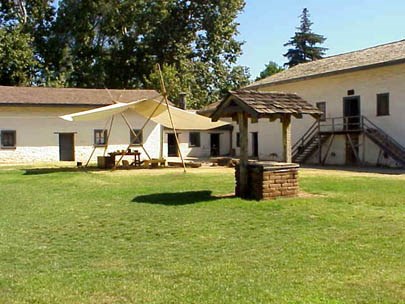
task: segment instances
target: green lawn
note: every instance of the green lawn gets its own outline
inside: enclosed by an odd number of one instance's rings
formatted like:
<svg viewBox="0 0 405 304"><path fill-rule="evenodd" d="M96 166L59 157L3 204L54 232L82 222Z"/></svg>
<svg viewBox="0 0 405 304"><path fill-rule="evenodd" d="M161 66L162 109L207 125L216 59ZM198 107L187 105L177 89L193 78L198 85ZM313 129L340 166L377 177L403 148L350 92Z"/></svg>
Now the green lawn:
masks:
<svg viewBox="0 0 405 304"><path fill-rule="evenodd" d="M233 191L233 171L200 173L158 172L147 171L147 176L136 172L59 172L2 168L0 174L0 303L405 303L405 178L348 176L336 174L326 175L302 174L300 181L302 189L318 196L261 202L215 197Z"/></svg>

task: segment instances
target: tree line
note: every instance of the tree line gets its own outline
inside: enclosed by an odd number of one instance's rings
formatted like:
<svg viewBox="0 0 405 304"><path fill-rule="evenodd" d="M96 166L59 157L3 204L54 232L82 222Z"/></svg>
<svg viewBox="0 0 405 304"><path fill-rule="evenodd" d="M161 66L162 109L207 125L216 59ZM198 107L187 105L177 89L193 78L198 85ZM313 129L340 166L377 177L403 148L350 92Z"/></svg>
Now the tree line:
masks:
<svg viewBox="0 0 405 304"><path fill-rule="evenodd" d="M2 0L0 4L0 85L10 85L123 89L124 88L160 88L160 78L155 68L157 63L161 65L163 74L171 100L176 101L181 92L187 93L188 107L197 108L218 100L226 91L248 85L250 76L248 68L236 64L242 52L242 42L236 39L238 32L237 16L243 9L245 4L244 0L135 0L131 1L93 0L60 0L56 6L54 0ZM313 60L326 49L320 48L308 56L308 46L301 41L310 41L310 47L325 40L322 35L313 35L310 29L311 23L304 9L301 19L300 35L296 34L286 45L294 46L286 54L291 66L302 60Z"/></svg>
<svg viewBox="0 0 405 304"><path fill-rule="evenodd" d="M7 0L0 3L0 84L5 85L32 85L95 88L159 88L155 67L158 62L162 67L171 97L174 101L181 91L187 92L191 106L196 107L217 100L218 96L227 90L248 84L249 78L248 68L235 65L243 44L235 38L238 32L236 18L244 6L244 0L217 0L213 1L199 0L147 0L125 1L97 0L60 0L56 8L54 1L44 0L27 0L23 1Z"/></svg>

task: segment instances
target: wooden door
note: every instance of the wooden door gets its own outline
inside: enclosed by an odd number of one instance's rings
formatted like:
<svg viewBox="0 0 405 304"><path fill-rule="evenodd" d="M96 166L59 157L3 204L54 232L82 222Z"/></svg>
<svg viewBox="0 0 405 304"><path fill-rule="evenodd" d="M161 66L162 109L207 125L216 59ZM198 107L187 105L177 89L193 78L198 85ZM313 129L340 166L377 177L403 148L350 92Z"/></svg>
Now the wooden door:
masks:
<svg viewBox="0 0 405 304"><path fill-rule="evenodd" d="M74 138L74 133L60 133L59 136L59 151L60 161L74 161L75 159Z"/></svg>
<svg viewBox="0 0 405 304"><path fill-rule="evenodd" d="M360 114L361 116L360 107L360 99L357 95L356 97L347 97L343 99L343 112L345 129L348 130L358 130L360 127Z"/></svg>
<svg viewBox="0 0 405 304"><path fill-rule="evenodd" d="M167 133L168 154L169 157L176 157L179 155L178 152L178 148L176 139L175 134L171 133L169 133L168 135Z"/></svg>
<svg viewBox="0 0 405 304"><path fill-rule="evenodd" d="M214 133L210 134L210 155L214 157L219 156L220 154L220 134L218 133Z"/></svg>

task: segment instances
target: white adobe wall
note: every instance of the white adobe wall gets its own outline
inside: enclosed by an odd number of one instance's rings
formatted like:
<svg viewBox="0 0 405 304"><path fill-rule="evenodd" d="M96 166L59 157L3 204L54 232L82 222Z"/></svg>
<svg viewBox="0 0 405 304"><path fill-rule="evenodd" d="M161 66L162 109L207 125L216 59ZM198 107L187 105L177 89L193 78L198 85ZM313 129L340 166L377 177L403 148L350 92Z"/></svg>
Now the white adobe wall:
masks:
<svg viewBox="0 0 405 304"><path fill-rule="evenodd" d="M279 120L271 122L267 119L259 119L258 123L252 123L249 119L248 126L249 135L248 140L248 153L250 156L253 154L252 137L252 132L258 132L258 151L259 153L258 158L261 160L282 160L282 126ZM236 141L237 135L236 135L239 131L239 125L235 122L233 122L234 127L233 138L233 149L235 149L236 156L240 154L240 148L236 146L237 140Z"/></svg>
<svg viewBox="0 0 405 304"><path fill-rule="evenodd" d="M325 101L327 110L326 117L343 117L343 98L347 96L347 91L353 89L355 92L354 96L360 96L361 115L365 116L395 139L402 145L405 146L405 118L405 64L399 64L390 66L383 67L337 75L265 87L260 89L264 91L280 91L296 93L314 105L318 102ZM376 116L376 95L379 93L390 93L390 116ZM295 143L307 130L314 120L309 117L299 120L293 119L292 130L293 143ZM378 157L379 148L371 142L369 140L366 144L366 161L371 164L375 164ZM339 138L331 151L335 152L336 156L333 161L334 164L345 164L345 150L339 140ZM388 164L393 164L392 160L387 160ZM273 145L277 145L277 141L272 141Z"/></svg>
<svg viewBox="0 0 405 304"><path fill-rule="evenodd" d="M16 130L16 139L17 145L15 149L0 149L0 163L12 163L59 162L59 138L57 132L75 132L75 161L86 162L92 151L94 142L94 129L103 129L106 124L106 120L82 122L70 122L60 119L59 116L89 109L81 107L27 107L20 106L16 107L1 107L0 118L0 130ZM130 131L121 117L117 116L115 119L110 140L108 152L126 149L130 139ZM155 158L159 157L160 145L160 126L153 122L149 122L143 133L144 145L150 155ZM134 129L140 129L145 121L145 118L140 116L133 112L127 112L126 115ZM92 162L96 162L98 156L103 154L103 149L98 147L92 158ZM135 146L131 149L139 149L142 153L140 158L145 158L146 156L140 147Z"/></svg>
<svg viewBox="0 0 405 304"><path fill-rule="evenodd" d="M191 131L192 132L200 132L200 147L190 147L189 142L189 137L190 131L184 130L179 130L178 133L180 145L180 150L183 156L183 157L187 157L206 158L210 157L210 134L215 133L220 134L220 156L229 155L230 149L231 132L227 130L219 130L197 131ZM173 133L173 132L169 130L165 130L163 140L163 156L168 158L168 147L167 143L168 139L168 134Z"/></svg>

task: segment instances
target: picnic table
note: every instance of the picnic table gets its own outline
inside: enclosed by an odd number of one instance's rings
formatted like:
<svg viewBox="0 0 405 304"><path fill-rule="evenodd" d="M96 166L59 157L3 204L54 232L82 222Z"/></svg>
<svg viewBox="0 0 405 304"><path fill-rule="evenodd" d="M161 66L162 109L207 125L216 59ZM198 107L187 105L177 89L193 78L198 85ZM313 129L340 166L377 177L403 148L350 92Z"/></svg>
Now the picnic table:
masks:
<svg viewBox="0 0 405 304"><path fill-rule="evenodd" d="M115 163L115 160L116 156L120 156L120 160L121 159L125 156L134 156L134 161L129 165L137 166L141 166L140 155L142 154L137 150L133 150L135 151L129 150L126 151L124 150L120 151L116 151L108 153Z"/></svg>

